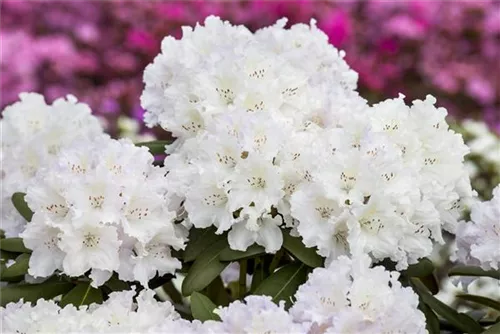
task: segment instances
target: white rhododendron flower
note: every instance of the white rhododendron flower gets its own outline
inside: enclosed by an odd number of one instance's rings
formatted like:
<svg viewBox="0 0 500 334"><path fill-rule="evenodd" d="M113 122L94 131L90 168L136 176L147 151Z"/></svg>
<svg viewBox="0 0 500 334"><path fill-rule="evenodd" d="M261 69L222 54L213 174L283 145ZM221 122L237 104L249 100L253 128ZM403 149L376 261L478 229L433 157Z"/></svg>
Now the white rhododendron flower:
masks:
<svg viewBox="0 0 500 334"><path fill-rule="evenodd" d="M33 179L37 171L53 163L60 151L78 141L104 137L103 131L98 119L92 115L89 106L80 102L72 95L55 100L52 105L47 105L43 96L35 93L21 93L19 101L5 108L2 112L2 119L0 123L2 133L0 155L1 166L2 198L1 228L5 231L6 237L17 237L24 227L26 222L15 209L11 201L12 194L16 192L24 192Z"/></svg>
<svg viewBox="0 0 500 334"><path fill-rule="evenodd" d="M311 332L328 333L386 333L390 332L411 333L426 333L425 326L425 316L417 309L418 303L418 296L409 288L403 288L398 280L399 273L386 271L381 265L370 269L370 260L367 255L352 260L344 256L339 257L326 268L317 268L310 274L306 283L299 288L295 296L296 302L289 311L296 321L307 323L311 326Z"/></svg>
<svg viewBox="0 0 500 334"><path fill-rule="evenodd" d="M0 314L3 333L33 333L37 332L48 333L118 333L145 332L161 324L162 332L175 333L172 329L189 328L174 309L173 305L169 302L158 302L153 298L154 292L150 290L144 290L138 294L136 302L134 301L135 291L114 292L109 295L109 299L102 304L94 304L77 308L72 305L68 305L62 308L53 301L38 300L35 305L21 301L9 304L5 307L0 308ZM167 325L172 324L171 330Z"/></svg>
<svg viewBox="0 0 500 334"><path fill-rule="evenodd" d="M247 296L243 302L239 301L234 301L227 307L221 307L213 311L220 316L222 322L208 321L204 323L201 332L220 333L268 333L272 334L287 333L306 333L306 327L302 324L294 322L292 316L285 310L283 301L277 306L269 296Z"/></svg>
<svg viewBox="0 0 500 334"><path fill-rule="evenodd" d="M331 261L341 255L367 253L375 260L392 259L400 270L431 254L434 242L443 243L442 229L454 233L464 203L473 195L463 160L468 151L461 137L448 128L445 109L435 107L436 100L430 96L407 107L402 96L371 106L355 92L357 76L343 60L343 54L327 43L327 37L314 25L299 24L284 30L285 20L251 34L245 27L232 25L212 16L194 29L184 27L182 39L165 38L162 52L145 71L142 104L146 110L145 121L151 126L158 124L170 131L179 139L167 149L170 154L165 160L172 197L182 198L189 222L199 229L215 225L218 235L226 231L231 249L245 251L253 242L263 246L269 254L276 252L282 245L281 227L292 227L292 234L301 236L306 247L318 247L318 253Z"/></svg>
<svg viewBox="0 0 500 334"><path fill-rule="evenodd" d="M489 201L481 202L477 202L472 206L471 213L471 222L462 221L459 226L457 233L458 259L465 263L471 263L480 264L484 270L499 269L500 263L500 184L493 191L493 198Z"/></svg>
<svg viewBox="0 0 500 334"><path fill-rule="evenodd" d="M46 277L58 270L70 276L80 276L90 270L94 285L102 285L114 272L118 272L120 278L129 281L138 281L145 286L157 274L173 273L181 267L181 262L171 256L171 249L182 249L186 240L186 233L184 228L174 223L176 213L168 209L167 186L164 169L152 166L153 157L145 147L137 147L127 140L118 141L106 138L92 142L83 141L62 151L54 163L38 173L35 181L27 190L26 201L35 214L21 235L25 245L33 251L30 261L29 274L36 277Z"/></svg>

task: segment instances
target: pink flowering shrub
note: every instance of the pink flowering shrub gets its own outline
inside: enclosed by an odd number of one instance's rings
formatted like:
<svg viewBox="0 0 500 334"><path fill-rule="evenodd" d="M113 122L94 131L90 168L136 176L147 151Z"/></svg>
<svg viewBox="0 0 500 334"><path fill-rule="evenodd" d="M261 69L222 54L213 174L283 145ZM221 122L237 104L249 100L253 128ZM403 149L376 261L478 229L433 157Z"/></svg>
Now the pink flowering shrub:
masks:
<svg viewBox="0 0 500 334"><path fill-rule="evenodd" d="M143 112L138 103L142 88L141 79L143 69L159 51L161 39L167 35L180 36L182 25L192 25L211 14L245 25L253 30L268 25L285 16L289 18L289 24L308 21L314 17L318 22L318 26L328 34L331 43L347 52L347 63L360 74L360 92L371 101L376 103L383 96L396 96L400 91L410 99L425 97L424 92L433 94L457 117L472 117L485 119L495 131L500 132L500 66L497 58L500 53L500 4L493 0L449 2L441 1L407 1L403 2L372 0L367 1L327 2L305 0L295 1L247 1L234 3L201 1L140 2L130 1L33 1L2 1L1 41L1 107L13 102L21 91L38 91L50 99L69 93L75 94L108 120L108 132L116 132L116 120L121 113L140 119Z"/></svg>

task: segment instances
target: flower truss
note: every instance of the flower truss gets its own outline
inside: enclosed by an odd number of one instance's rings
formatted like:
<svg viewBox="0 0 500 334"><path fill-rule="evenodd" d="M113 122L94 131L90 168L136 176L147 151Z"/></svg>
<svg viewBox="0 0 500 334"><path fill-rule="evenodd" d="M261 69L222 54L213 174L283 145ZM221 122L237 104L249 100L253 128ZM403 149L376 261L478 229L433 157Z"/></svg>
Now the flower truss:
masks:
<svg viewBox="0 0 500 334"><path fill-rule="evenodd" d="M210 16L202 27L185 28L182 40L166 37L162 44L162 52L145 71L144 79L146 87L141 101L146 111L145 120L150 126L158 124L172 132L178 139L168 150L171 154L165 161L172 192L183 199L190 223L199 229L214 225L219 233L227 231L230 248L244 251L254 243L264 246L268 253L275 253L282 245L280 226L292 227L308 247L317 247L320 255L333 259L340 255L357 252L368 253L377 260L391 258L402 269L431 253L432 241L442 242L441 228L454 232L462 205L460 201L472 195L463 159L468 150L461 137L447 128L445 109L435 107L435 99L430 96L407 107L402 97L382 102L371 107L355 92L357 76L342 59L343 54L327 43L327 38L312 22L310 26L300 24L284 30L284 20L253 34L241 26L234 26Z"/></svg>
<svg viewBox="0 0 500 334"><path fill-rule="evenodd" d="M125 139L118 141L106 138L92 142L83 141L61 152L53 165L37 174L35 183L27 188L26 201L34 213L32 220L21 234L25 245L33 251L30 261L29 274L35 277L46 277L52 275L56 270L70 276L79 276L90 270L95 285L102 285L114 272L118 272L121 279L128 281L139 281L145 286L157 272L161 275L173 272L181 266L179 260L171 257L171 247L178 249L183 248L185 240L183 228L172 223L176 216L166 200L167 187L163 168L152 166L153 156L143 147L137 147Z"/></svg>
<svg viewBox="0 0 500 334"><path fill-rule="evenodd" d="M457 254L461 262L466 263L478 263L484 270L494 269L498 270L500 265L500 249L499 245L500 237L500 185L493 190L493 198L489 201L481 202L477 202L472 206L471 215L471 222L462 221L457 231L457 245L458 247Z"/></svg>
<svg viewBox="0 0 500 334"><path fill-rule="evenodd" d="M16 237L23 229L25 221L15 210L9 197L15 192L24 192L38 170L46 167L56 159L58 153L64 148L70 146L74 141L105 136L97 118L91 114L91 110L86 104L78 103L74 96L68 95L66 99L62 98L56 99L52 105L47 105L43 96L35 93L21 93L19 101L3 110L1 123L2 131L1 151L0 155L2 179L2 228L8 237Z"/></svg>
<svg viewBox="0 0 500 334"><path fill-rule="evenodd" d="M342 255L338 260L333 261L328 267L315 269L310 275L307 282L299 288L295 296L296 301L290 312L294 318L307 323L322 333L389 333L393 332L410 333L425 333L425 319L423 313L417 309L418 297L410 287L403 288L398 280L399 272L388 272L381 266L370 268L370 259L366 256L352 260Z"/></svg>

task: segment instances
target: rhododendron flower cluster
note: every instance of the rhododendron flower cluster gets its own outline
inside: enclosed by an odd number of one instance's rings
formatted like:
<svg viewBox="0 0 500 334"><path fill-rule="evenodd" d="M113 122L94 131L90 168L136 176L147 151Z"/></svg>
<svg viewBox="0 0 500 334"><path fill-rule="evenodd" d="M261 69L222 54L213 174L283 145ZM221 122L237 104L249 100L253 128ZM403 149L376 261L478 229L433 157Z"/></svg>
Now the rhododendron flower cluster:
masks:
<svg viewBox="0 0 500 334"><path fill-rule="evenodd" d="M297 290L295 303L290 312L296 319L311 324L311 328L315 328L322 333L388 333L392 332L409 333L426 333L424 315L417 309L418 297L409 287L402 287L398 279L400 273L387 271L381 266L370 268L370 260L366 255L352 260L343 256L332 262L328 267L315 269L310 275L307 282Z"/></svg>
<svg viewBox="0 0 500 334"><path fill-rule="evenodd" d="M500 235L500 184L493 191L493 198L489 201L481 202L477 202L472 206L471 213L471 222L462 221L459 225L457 232L457 236L458 256L460 261L464 263L473 263L478 264L486 270L493 269L498 270L500 265L500 249L499 245Z"/></svg>
<svg viewBox="0 0 500 334"><path fill-rule="evenodd" d="M172 192L183 199L190 223L199 228L215 225L218 234L229 230L228 239L231 248L244 251L255 242L272 254L282 246L281 226L292 227L308 247L317 247L320 255L333 259L340 255L357 252L366 253L379 260L390 258L403 268L430 254L433 240L442 243L441 228L454 232L463 199L472 195L463 159L468 150L461 137L447 128L445 109L435 107L435 99L429 95L425 101L415 101L411 107L406 106L402 97L370 107L356 92L356 76L343 60L343 54L328 44L327 38L312 22L310 26L300 24L284 30L284 20L252 34L243 26L234 26L210 16L202 27L185 28L183 38L178 40L168 37L162 43L163 51L146 70L144 78L146 86L142 99L146 121L150 126L159 124L179 138L167 151L172 154L165 159Z"/></svg>
<svg viewBox="0 0 500 334"><path fill-rule="evenodd" d="M54 161L61 150L80 140L89 140L105 136L97 118L91 114L91 110L86 104L78 103L75 97L71 95L55 100L52 105L47 105L43 96L35 93L21 93L19 101L5 108L2 113L2 118L0 122L2 134L0 159L1 163L2 185L2 228L7 236L16 237L23 229L25 221L15 210L9 197L16 192L25 192L27 187L31 182L39 169L48 168Z"/></svg>
<svg viewBox="0 0 500 334"><path fill-rule="evenodd" d="M21 234L25 245L33 251L30 261L29 274L35 277L48 277L57 270L71 276L79 276L90 270L94 285L101 285L115 272L119 273L120 278L127 281L139 281L147 288L148 282L157 272L161 275L172 272L181 267L180 261L171 257L171 247L177 249L184 248L185 234L182 228L173 223L176 215L166 199L167 189L163 168L152 166L153 157L145 147L137 147L125 139L118 141L106 138L92 142L83 141L61 152L55 163L37 174L35 183L27 188L26 202L34 212L32 220Z"/></svg>

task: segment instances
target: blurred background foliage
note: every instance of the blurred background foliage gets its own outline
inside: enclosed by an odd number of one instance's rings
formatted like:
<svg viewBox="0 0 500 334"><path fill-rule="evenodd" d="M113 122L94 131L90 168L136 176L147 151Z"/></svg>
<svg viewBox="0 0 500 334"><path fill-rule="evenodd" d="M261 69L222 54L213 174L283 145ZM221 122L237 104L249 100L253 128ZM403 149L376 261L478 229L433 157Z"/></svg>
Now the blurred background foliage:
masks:
<svg viewBox="0 0 500 334"><path fill-rule="evenodd" d="M359 89L362 96L373 102L403 94L410 100L433 94L455 119L455 129L465 134L465 140L475 143L470 162L474 185L482 197L489 198L493 186L500 181L500 95L500 0L437 1L357 0L345 1L174 1L39 1L5 0L1 2L1 52L0 104L2 108L16 100L21 91L35 91L44 94L50 102L57 97L71 93L90 105L94 112L102 118L109 133L115 136L128 136L138 140L166 136L161 130L146 130L140 122L143 112L138 101L143 87L142 72L159 52L161 39L168 34L181 38L181 26L194 24L212 13L235 23L243 24L254 30L271 24L281 17L289 17L289 24L309 21L313 17L335 47L346 50L348 63L359 73ZM462 123L463 118L483 121L487 126L474 122Z"/></svg>

